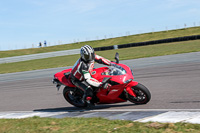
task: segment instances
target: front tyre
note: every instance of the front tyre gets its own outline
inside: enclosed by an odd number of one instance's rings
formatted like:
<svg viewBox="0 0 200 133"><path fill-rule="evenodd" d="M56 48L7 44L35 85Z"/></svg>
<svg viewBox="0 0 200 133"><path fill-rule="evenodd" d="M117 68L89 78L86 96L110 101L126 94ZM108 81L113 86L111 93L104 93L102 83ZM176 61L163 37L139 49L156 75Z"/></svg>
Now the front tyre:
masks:
<svg viewBox="0 0 200 133"><path fill-rule="evenodd" d="M71 104L77 107L83 108L87 106L87 103L82 100L83 94L81 91L76 88L71 88L66 86L63 90L63 95L66 101L67 101Z"/></svg>
<svg viewBox="0 0 200 133"><path fill-rule="evenodd" d="M128 96L128 100L133 103L138 104L145 104L149 102L151 98L151 94L149 90L143 85L139 83L135 86L133 86L131 87L132 91L136 94L136 97L129 95L131 94L126 95Z"/></svg>

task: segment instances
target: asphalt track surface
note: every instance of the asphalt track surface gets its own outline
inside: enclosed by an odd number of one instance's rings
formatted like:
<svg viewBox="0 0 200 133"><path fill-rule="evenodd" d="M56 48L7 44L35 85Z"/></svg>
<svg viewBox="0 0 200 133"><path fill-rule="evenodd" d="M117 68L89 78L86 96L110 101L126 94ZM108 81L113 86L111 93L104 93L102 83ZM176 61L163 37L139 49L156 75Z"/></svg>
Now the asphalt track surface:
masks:
<svg viewBox="0 0 200 133"><path fill-rule="evenodd" d="M102 105L98 105L94 108L98 110L107 109L114 109L118 110L123 109L190 109L200 109L200 52L194 52L196 53L181 54L168 56L154 57L141 59L122 61L120 62L127 64L133 69L134 73L135 80L145 85L150 91L152 95L152 99L148 104L142 105L135 105L129 102L122 103L116 104ZM34 71L13 73L7 74L0 74L0 112L7 111L48 111L55 110L59 111L72 110L81 110L77 108L72 106L66 102L62 94L63 86L58 92L55 87L51 81L55 73L66 68L54 68L52 69L38 70ZM96 67L100 67L97 64Z"/></svg>

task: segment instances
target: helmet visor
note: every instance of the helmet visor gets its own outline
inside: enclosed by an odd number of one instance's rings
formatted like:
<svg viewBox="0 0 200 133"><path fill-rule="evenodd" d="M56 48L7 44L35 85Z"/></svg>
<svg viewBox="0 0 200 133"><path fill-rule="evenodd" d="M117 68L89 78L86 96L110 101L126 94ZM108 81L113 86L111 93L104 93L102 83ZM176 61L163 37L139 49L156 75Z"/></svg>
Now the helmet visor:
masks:
<svg viewBox="0 0 200 133"><path fill-rule="evenodd" d="M95 55L96 54L92 53L88 55L85 54L84 57L86 61L91 61L95 59Z"/></svg>

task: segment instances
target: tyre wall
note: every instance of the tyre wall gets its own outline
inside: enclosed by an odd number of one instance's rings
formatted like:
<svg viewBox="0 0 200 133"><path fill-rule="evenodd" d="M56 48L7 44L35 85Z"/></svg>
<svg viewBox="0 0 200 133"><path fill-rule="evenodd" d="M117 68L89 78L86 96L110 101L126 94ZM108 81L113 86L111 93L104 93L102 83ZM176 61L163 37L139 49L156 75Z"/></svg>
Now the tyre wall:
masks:
<svg viewBox="0 0 200 133"><path fill-rule="evenodd" d="M94 48L95 51L104 51L106 50L117 49L131 47L143 46L150 45L165 43L178 42L184 41L195 40L200 39L200 35L196 35L192 36L187 36L183 37L171 38L158 40L150 41L143 42L133 43L126 44L116 45L111 46L101 47Z"/></svg>

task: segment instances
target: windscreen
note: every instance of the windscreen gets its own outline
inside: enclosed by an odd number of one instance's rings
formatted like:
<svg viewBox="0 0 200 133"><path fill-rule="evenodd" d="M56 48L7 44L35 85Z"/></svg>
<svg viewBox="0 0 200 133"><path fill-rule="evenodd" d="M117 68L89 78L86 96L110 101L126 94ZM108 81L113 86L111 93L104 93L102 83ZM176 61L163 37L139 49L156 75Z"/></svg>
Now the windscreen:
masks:
<svg viewBox="0 0 200 133"><path fill-rule="evenodd" d="M102 74L104 75L122 75L126 74L126 70L122 67L117 65L115 66L110 67L107 71Z"/></svg>

